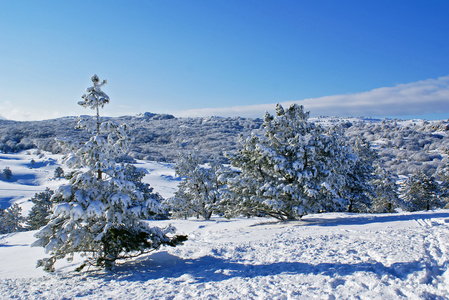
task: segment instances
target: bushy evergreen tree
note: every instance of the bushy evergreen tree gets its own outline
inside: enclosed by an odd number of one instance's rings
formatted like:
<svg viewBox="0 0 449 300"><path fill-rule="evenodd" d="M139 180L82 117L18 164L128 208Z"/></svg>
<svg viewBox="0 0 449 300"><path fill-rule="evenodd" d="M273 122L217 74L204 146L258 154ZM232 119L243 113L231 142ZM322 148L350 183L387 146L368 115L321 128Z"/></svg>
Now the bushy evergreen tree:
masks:
<svg viewBox="0 0 449 300"><path fill-rule="evenodd" d="M131 164L125 163L127 164L121 163L121 164L124 169L124 173L125 179L132 182L135 186L137 190L141 192L143 197L144 201L150 200L155 201L160 205L162 204L164 200L162 196L158 193L154 192L154 188L150 186L151 185L142 181L146 174L146 171ZM160 207L157 212L149 212L151 217L155 219L168 219L167 213L164 208Z"/></svg>
<svg viewBox="0 0 449 300"><path fill-rule="evenodd" d="M209 166L205 166L201 165L201 161L197 153L181 155L175 167L176 174L184 179L178 184L178 190L173 198L167 199L166 203L172 212L174 217L181 217L200 216L206 220L210 220L212 214L220 212L220 203L221 197L226 186L226 179L231 169L224 167L216 158L211 162Z"/></svg>
<svg viewBox="0 0 449 300"><path fill-rule="evenodd" d="M176 246L187 238L183 236L168 236L175 231L171 226L163 229L151 226L145 220L160 210L158 201L143 194L136 185L137 178L133 183L126 174L126 164L118 164L114 159L127 152L130 141L126 124L119 125L112 122L100 122L99 109L109 102L109 97L100 89L106 82L93 75L91 79L93 84L81 98L85 99L79 105L96 109L97 115L94 123L88 118L80 118L77 126L93 132L92 136L85 144L74 141L61 140L60 145L67 153L64 158L65 165L73 170L68 183L59 187L50 201L54 202L49 222L36 234L37 240L32 246L43 246L50 257L39 260L37 266L43 266L45 271L53 271L55 262L61 258L73 259L75 252L84 256L84 262L77 270L81 270L86 264L111 269L118 259L124 259L158 249L162 245Z"/></svg>
<svg viewBox="0 0 449 300"><path fill-rule="evenodd" d="M360 137L355 140L355 144L351 147L355 157L353 164L347 169L347 177L345 181L345 184L342 190L342 197L348 200L349 204L347 210L349 212L369 212L371 205L371 199L373 196L374 190L372 183L374 168L373 164L377 157L376 153L371 148L369 142Z"/></svg>
<svg viewBox="0 0 449 300"><path fill-rule="evenodd" d="M447 203L446 204L445 208L449 208L449 163L447 163L438 173L439 177L441 180L440 189L441 195L441 199L445 201Z"/></svg>
<svg viewBox="0 0 449 300"><path fill-rule="evenodd" d="M396 208L402 208L403 204L399 197L398 186L396 183L396 178L389 172L380 166L376 166L372 183L374 187L374 193L372 199L372 206L371 211L377 213L393 213Z"/></svg>
<svg viewBox="0 0 449 300"><path fill-rule="evenodd" d="M5 167L2 172L3 176L8 180L11 179L12 175L13 175L11 169L9 167Z"/></svg>
<svg viewBox="0 0 449 300"><path fill-rule="evenodd" d="M16 203L15 203L5 210L0 210L0 234L2 234L14 232L23 230L23 228L22 224L24 220L24 219L21 214L22 208Z"/></svg>
<svg viewBox="0 0 449 300"><path fill-rule="evenodd" d="M54 178L57 179L64 177L64 173L63 169L59 166L55 169L54 174Z"/></svg>
<svg viewBox="0 0 449 300"><path fill-rule="evenodd" d="M36 230L46 225L49 221L47 217L50 215L51 211L52 204L50 200L54 192L52 189L46 188L45 192L37 193L30 200L33 202L34 206L32 207L26 220L26 224L29 230Z"/></svg>
<svg viewBox="0 0 449 300"><path fill-rule="evenodd" d="M306 214L327 211L341 211L346 209L348 203L339 193L345 184L347 169L353 164L354 158L339 131L332 128L327 130L313 123L308 121L309 113L304 111L303 106L293 105L285 111L278 103L275 117L267 113L264 117L263 130L263 136L253 134L243 142L242 148L235 153L228 156L232 166L240 169L239 175L229 180L229 192L227 196L228 213L234 214L239 213L246 215L267 215L283 220L300 218Z"/></svg>
<svg viewBox="0 0 449 300"><path fill-rule="evenodd" d="M435 209L444 207L445 203L440 197L440 191L439 186L437 182L433 176L426 175L424 172L418 172L417 174L413 174L406 180L402 184L402 196L404 203L404 209L410 211L417 211Z"/></svg>

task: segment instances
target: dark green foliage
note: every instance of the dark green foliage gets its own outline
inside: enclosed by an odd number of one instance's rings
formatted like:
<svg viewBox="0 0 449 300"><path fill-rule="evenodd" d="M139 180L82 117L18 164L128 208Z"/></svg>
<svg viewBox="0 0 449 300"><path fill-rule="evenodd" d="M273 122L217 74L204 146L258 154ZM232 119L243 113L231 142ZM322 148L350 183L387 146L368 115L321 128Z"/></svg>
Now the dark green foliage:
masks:
<svg viewBox="0 0 449 300"><path fill-rule="evenodd" d="M404 209L410 211L417 211L435 209L444 207L445 203L440 197L440 188L438 183L433 176L429 176L422 172L417 173L419 174L413 174L402 184L403 190Z"/></svg>
<svg viewBox="0 0 449 300"><path fill-rule="evenodd" d="M441 197L446 203L448 203L445 208L449 208L449 163L447 163L445 167L440 170L439 174L438 174L441 181L440 187Z"/></svg>
<svg viewBox="0 0 449 300"><path fill-rule="evenodd" d="M134 257L157 250L163 245L175 247L175 246L180 245L187 240L187 236L183 235L176 235L171 238L161 237L143 230L122 227L118 228L112 228L108 230L107 234L102 237L102 251L97 257L95 266L103 268L110 269L114 266L116 260ZM84 263L75 270L80 271L89 264L88 263Z"/></svg>
<svg viewBox="0 0 449 300"><path fill-rule="evenodd" d="M349 212L368 212L371 207L371 198L373 197L374 189L371 183L372 182L374 169L373 165L374 161L378 158L375 152L371 148L369 142L360 136L351 147L356 157L353 164L348 170L344 188L342 194L343 198L346 198L349 202L347 210Z"/></svg>
<svg viewBox="0 0 449 300"><path fill-rule="evenodd" d="M3 176L8 180L11 179L12 175L13 175L11 169L9 167L5 167L2 172Z"/></svg>
<svg viewBox="0 0 449 300"><path fill-rule="evenodd" d="M54 178L56 179L64 177L64 173L63 169L59 166L55 169L54 174Z"/></svg>
<svg viewBox="0 0 449 300"><path fill-rule="evenodd" d="M398 208L403 207L403 202L399 199L398 186L396 183L396 177L378 165L374 173L374 178L372 184L374 188L374 192L372 196L372 206L371 211L377 213L393 213L397 207Z"/></svg>
<svg viewBox="0 0 449 300"><path fill-rule="evenodd" d="M46 188L45 192L36 193L34 197L30 199L34 205L31 210L27 218L26 223L27 227L31 230L36 230L40 228L48 223L48 219L47 218L51 212L51 208L52 204L50 200L55 191Z"/></svg>
<svg viewBox="0 0 449 300"><path fill-rule="evenodd" d="M0 234L10 233L12 232L21 231L23 230L22 223L24 219L21 214L22 209L18 204L14 204L5 210L0 209Z"/></svg>

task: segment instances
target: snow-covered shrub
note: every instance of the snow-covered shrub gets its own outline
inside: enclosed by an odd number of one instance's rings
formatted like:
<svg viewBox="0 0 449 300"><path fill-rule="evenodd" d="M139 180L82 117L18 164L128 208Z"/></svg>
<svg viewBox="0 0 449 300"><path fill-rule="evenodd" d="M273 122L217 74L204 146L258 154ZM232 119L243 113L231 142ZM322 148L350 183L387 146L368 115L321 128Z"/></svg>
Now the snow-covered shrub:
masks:
<svg viewBox="0 0 449 300"><path fill-rule="evenodd" d="M64 177L64 173L63 169L59 166L55 169L54 174L54 178L57 179Z"/></svg>
<svg viewBox="0 0 449 300"><path fill-rule="evenodd" d="M444 207L445 203L440 197L440 188L438 183L433 176L429 176L422 172L417 173L412 175L406 180L402 184L402 199L404 203L403 209L410 211L415 211L435 209Z"/></svg>
<svg viewBox="0 0 449 300"><path fill-rule="evenodd" d="M45 192L37 193L30 199L34 205L30 211L26 220L26 224L29 230L36 230L46 225L49 221L47 217L51 214L51 208L52 204L50 200L54 192L52 189L46 188Z"/></svg>
<svg viewBox="0 0 449 300"><path fill-rule="evenodd" d="M133 183L134 183L136 189L141 192L143 197L144 201L157 201L158 205L162 204L164 200L162 196L158 193L154 192L154 188L150 186L151 185L142 181L146 174L146 171L131 164L127 164L121 163L121 164L124 169L124 173L125 179ZM150 211L149 213L151 218L158 219L168 219L168 214L163 208L159 207L158 211Z"/></svg>
<svg viewBox="0 0 449 300"><path fill-rule="evenodd" d="M304 111L303 106L293 105L285 111L279 103L276 107L276 117L266 113L264 119L262 136L253 133L250 137L242 141L242 148L235 153L227 155L232 166L240 169L240 173L228 181L229 191L227 195L228 214L260 215L264 214L282 220L300 218L306 214L327 211L341 211L346 209L348 202L338 194L345 184L347 169L354 163L354 158L339 131L332 128L327 129L308 121L309 113Z"/></svg>
<svg viewBox="0 0 449 300"><path fill-rule="evenodd" d="M200 216L208 221L213 214L220 212L220 200L226 186L226 179L231 170L225 167L216 159L212 160L209 167L201 166L201 161L197 153L181 155L175 167L176 173L184 179L178 184L178 190L173 198L167 199L166 204L172 212L174 217L181 217Z"/></svg>
<svg viewBox="0 0 449 300"><path fill-rule="evenodd" d="M9 167L5 167L2 171L3 176L8 180L11 179L12 175L13 175L11 169Z"/></svg>
<svg viewBox="0 0 449 300"><path fill-rule="evenodd" d="M349 167L346 174L345 184L344 185L341 192L341 196L349 201L347 212L366 212L370 210L371 204L371 200L374 190L372 183L374 168L373 164L377 157L376 153L371 148L369 143L361 137L355 140L352 146L352 150L355 156L353 163Z"/></svg>
<svg viewBox="0 0 449 300"><path fill-rule="evenodd" d="M399 197L398 191L398 187L396 183L396 178L389 172L377 165L374 174L374 178L372 184L374 188L374 192L372 196L372 206L371 211L377 213L390 213L394 212L396 208L402 207L402 203Z"/></svg>
<svg viewBox="0 0 449 300"><path fill-rule="evenodd" d="M446 204L445 208L449 208L449 164L447 161L446 164L438 170L438 175L441 181L440 186L441 199L446 202Z"/></svg>
<svg viewBox="0 0 449 300"><path fill-rule="evenodd" d="M22 208L16 203L11 206L5 210L0 210L0 234L2 234L14 232L23 230L22 221L23 223L24 219L21 214Z"/></svg>
<svg viewBox="0 0 449 300"><path fill-rule="evenodd" d="M128 258L158 249L162 245L176 246L187 238L183 236L168 236L175 231L171 226L164 229L153 227L146 221L150 216L159 212L160 207L157 200L146 196L138 187L139 177L135 177L133 182L126 173L126 164L118 164L115 159L128 151L130 140L127 133L127 124L119 125L113 122L102 122L99 115L99 109L109 102L109 97L100 89L106 82L93 75L91 79L93 84L81 98L85 99L78 104L97 110L96 120L85 117L80 118L77 128L83 128L93 133L90 139L84 143L67 140L60 140L60 145L66 152L64 159L66 166L73 170L68 183L59 187L51 198L53 205L48 224L35 235L37 239L31 246L43 246L50 257L39 260L37 267L42 266L47 271L54 271L54 263L61 258L73 259L75 252L84 257L84 262L78 270L90 265L111 269L117 260Z"/></svg>

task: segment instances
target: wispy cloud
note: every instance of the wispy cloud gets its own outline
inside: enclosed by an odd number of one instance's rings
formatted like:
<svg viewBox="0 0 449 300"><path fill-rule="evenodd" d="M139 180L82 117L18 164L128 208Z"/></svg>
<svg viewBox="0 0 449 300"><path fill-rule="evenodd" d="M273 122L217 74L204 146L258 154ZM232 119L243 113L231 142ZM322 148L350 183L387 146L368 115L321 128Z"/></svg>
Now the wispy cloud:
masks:
<svg viewBox="0 0 449 300"><path fill-rule="evenodd" d="M328 96L324 97L294 101L282 102L281 104L285 107L293 103L301 104L315 116L323 115L330 116L404 116L445 113L449 113L449 75L435 79L431 79L405 84L400 84L393 87L386 87L374 89L368 92L353 94ZM217 108L194 109L175 113L176 116L184 117L191 116L225 116L262 117L266 111L270 112L274 111L275 103L271 104Z"/></svg>
<svg viewBox="0 0 449 300"><path fill-rule="evenodd" d="M25 121L40 120L57 118L69 115L71 114L66 112L56 110L48 109L44 107L38 105L32 104L25 106L27 107L20 106L10 101L4 101L0 103L0 119L6 119L20 121ZM73 113L73 109L71 112Z"/></svg>
<svg viewBox="0 0 449 300"><path fill-rule="evenodd" d="M449 118L449 75L435 79L431 79L405 84L401 84L391 87L383 87L362 93L330 96L294 101L280 102L285 108L294 103L304 105L305 109L311 112L311 116L356 116L377 117L381 116L408 117L417 117L435 114L443 114L437 118ZM15 120L38 120L54 118L70 115L78 115L88 113L83 108L73 104L68 110L63 106L53 107L49 109L42 106L39 101L28 102L20 105L18 101L0 101L0 117ZM275 103L257 105L195 109L175 112L166 111L179 117L234 116L262 118L266 111L274 113ZM125 105L120 105L118 109L106 108L103 113L108 116L115 116L141 113L137 108L133 109Z"/></svg>

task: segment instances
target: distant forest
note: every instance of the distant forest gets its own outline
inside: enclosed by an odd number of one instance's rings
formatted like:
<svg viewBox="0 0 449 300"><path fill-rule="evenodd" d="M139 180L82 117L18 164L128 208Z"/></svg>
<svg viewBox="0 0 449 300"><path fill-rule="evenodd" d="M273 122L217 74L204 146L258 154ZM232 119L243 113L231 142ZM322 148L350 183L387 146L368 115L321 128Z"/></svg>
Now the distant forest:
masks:
<svg viewBox="0 0 449 300"><path fill-rule="evenodd" d="M165 162L175 162L181 153L197 151L205 163L215 156L219 157L222 162L226 162L225 153L235 151L239 146L239 136L248 136L253 132L257 133L262 123L262 119L254 119L237 117L177 118L171 115L147 113L135 116L125 116L114 118L107 118L120 123L126 123L131 126L130 133L134 140L129 154L130 158ZM346 119L322 117L310 120L327 126L340 124L344 129L345 134L350 141L360 136L370 142L372 147L378 151L381 163L386 169L397 175L407 175L420 170L430 175L447 163L449 151L449 121L411 121L367 119L354 118ZM60 149L54 138L71 138L84 141L90 137L85 130L74 130L78 117L65 117L50 120L24 122L5 120L0 120L0 150L4 153L12 153L33 148L59 153Z"/></svg>

